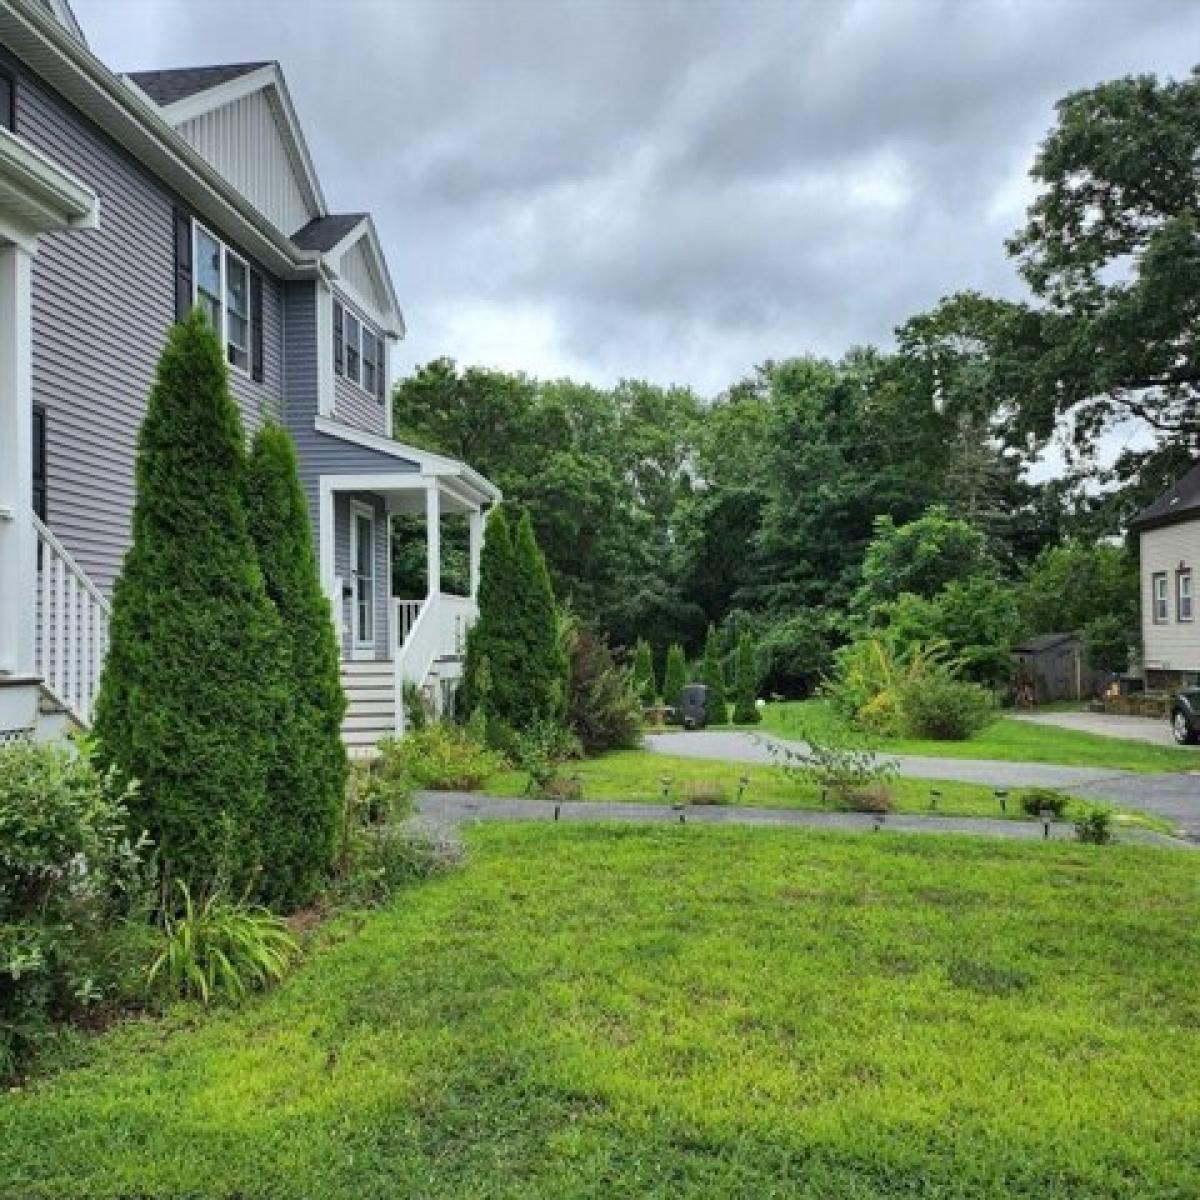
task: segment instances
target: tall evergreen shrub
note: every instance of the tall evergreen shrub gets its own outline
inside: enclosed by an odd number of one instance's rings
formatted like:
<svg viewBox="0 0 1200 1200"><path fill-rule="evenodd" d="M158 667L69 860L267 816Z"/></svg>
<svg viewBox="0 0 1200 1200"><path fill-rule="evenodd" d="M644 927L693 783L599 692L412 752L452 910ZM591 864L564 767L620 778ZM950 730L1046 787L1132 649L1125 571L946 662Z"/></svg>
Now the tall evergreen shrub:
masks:
<svg viewBox="0 0 1200 1200"><path fill-rule="evenodd" d="M635 651L633 667L633 682L642 706L648 709L656 704L658 697L657 683L654 666L652 650L648 642L643 639L638 641Z"/></svg>
<svg viewBox="0 0 1200 1200"><path fill-rule="evenodd" d="M546 560L537 544L529 514L524 513L519 523L514 543L514 559L518 583L518 600L513 616L513 624L520 640L517 650L520 665L519 686L509 720L515 728L524 730L541 721L559 722L564 718L569 668L566 654L560 638L557 608Z"/></svg>
<svg viewBox="0 0 1200 1200"><path fill-rule="evenodd" d="M721 660L719 637L715 627L710 624L707 635L703 663L702 680L708 689L709 723L713 725L723 725L728 723L729 717L727 692Z"/></svg>
<svg viewBox="0 0 1200 1200"><path fill-rule="evenodd" d="M194 884L209 881L220 866L240 885L259 864L259 828L265 805L274 721L280 708L279 619L266 591L244 510L245 438L239 414L229 392L223 347L199 310L169 331L138 439L132 542L114 591L109 650L97 703L95 727L102 758L142 785L130 806L130 828L151 832L165 869Z"/></svg>
<svg viewBox="0 0 1200 1200"><path fill-rule="evenodd" d="M265 898L284 907L295 907L313 898L332 864L346 787L347 761L340 730L346 703L340 680L340 656L327 599L321 587L310 519L298 472L298 460L291 436L277 425L267 425L256 434L248 466L246 492L247 514L266 588L281 620L281 659L287 684L287 697L276 718L267 800L261 824L262 882Z"/></svg>
<svg viewBox="0 0 1200 1200"><path fill-rule="evenodd" d="M668 650L665 667L663 694L663 703L675 711L671 721L678 723L680 719L678 715L681 691L687 682L687 666L683 648L678 644L672 644Z"/></svg>
<svg viewBox="0 0 1200 1200"><path fill-rule="evenodd" d="M733 721L738 724L756 724L762 719L757 704L756 687L757 677L754 647L751 634L747 629L739 640L737 653L735 683L735 702Z"/></svg>

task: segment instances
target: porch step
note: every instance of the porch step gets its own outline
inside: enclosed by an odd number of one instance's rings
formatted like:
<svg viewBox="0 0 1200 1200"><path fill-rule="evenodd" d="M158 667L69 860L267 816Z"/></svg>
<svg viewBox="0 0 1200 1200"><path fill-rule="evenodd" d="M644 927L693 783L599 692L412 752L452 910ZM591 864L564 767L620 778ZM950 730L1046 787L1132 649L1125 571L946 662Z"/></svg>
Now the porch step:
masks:
<svg viewBox="0 0 1200 1200"><path fill-rule="evenodd" d="M386 660L348 660L341 663L341 681L347 700L347 709L342 726L342 739L351 758L374 757L379 740L395 734L395 705L394 662Z"/></svg>

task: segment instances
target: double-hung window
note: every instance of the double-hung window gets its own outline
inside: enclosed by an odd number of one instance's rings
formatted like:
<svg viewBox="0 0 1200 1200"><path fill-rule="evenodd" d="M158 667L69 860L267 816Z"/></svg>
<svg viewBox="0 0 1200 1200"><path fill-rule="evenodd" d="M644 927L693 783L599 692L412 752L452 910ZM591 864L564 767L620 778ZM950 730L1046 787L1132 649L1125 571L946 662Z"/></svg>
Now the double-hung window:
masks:
<svg viewBox="0 0 1200 1200"><path fill-rule="evenodd" d="M383 401L386 384L385 340L339 300L333 301L334 355L335 370L379 400Z"/></svg>
<svg viewBox="0 0 1200 1200"><path fill-rule="evenodd" d="M1176 575L1176 608L1177 620L1181 622L1189 622L1193 620L1193 604L1192 573L1190 569L1180 569Z"/></svg>
<svg viewBox="0 0 1200 1200"><path fill-rule="evenodd" d="M248 264L197 223L195 230L195 301L203 310L225 347L229 364L241 371L249 371L252 342L251 294L250 272Z"/></svg>
<svg viewBox="0 0 1200 1200"><path fill-rule="evenodd" d="M1166 572L1162 572L1152 575L1152 611L1154 624L1165 624L1169 619L1168 581Z"/></svg>

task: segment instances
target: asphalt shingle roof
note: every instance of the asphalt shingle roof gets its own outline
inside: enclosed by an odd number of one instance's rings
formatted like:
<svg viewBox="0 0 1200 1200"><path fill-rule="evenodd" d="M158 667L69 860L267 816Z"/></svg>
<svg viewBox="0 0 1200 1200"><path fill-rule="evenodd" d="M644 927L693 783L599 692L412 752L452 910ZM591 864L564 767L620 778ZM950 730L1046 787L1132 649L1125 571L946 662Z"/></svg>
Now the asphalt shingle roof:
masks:
<svg viewBox="0 0 1200 1200"><path fill-rule="evenodd" d="M315 218L291 235L291 240L301 249L325 252L331 249L341 241L358 225L366 218L366 213L351 213L347 214L333 214Z"/></svg>
<svg viewBox="0 0 1200 1200"><path fill-rule="evenodd" d="M137 72L129 72L129 77L158 104L166 106L257 70L270 64L266 61L235 64L227 64Z"/></svg>
<svg viewBox="0 0 1200 1200"><path fill-rule="evenodd" d="M1137 514L1130 523L1130 529L1148 528L1157 525L1170 524L1180 520L1200 518L1200 463L1196 463L1174 486Z"/></svg>

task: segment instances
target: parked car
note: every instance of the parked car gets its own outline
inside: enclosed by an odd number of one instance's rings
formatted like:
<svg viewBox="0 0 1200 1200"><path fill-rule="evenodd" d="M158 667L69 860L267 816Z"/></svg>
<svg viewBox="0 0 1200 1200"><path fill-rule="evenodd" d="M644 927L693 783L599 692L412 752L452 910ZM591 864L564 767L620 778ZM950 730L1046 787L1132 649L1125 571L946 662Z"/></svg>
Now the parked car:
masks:
<svg viewBox="0 0 1200 1200"><path fill-rule="evenodd" d="M1176 742L1182 745L1195 744L1200 741L1200 688L1192 688L1178 693L1172 700L1170 715L1173 735Z"/></svg>

